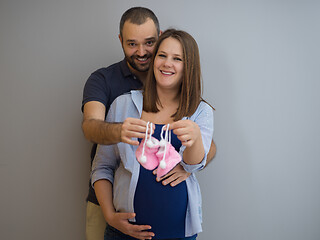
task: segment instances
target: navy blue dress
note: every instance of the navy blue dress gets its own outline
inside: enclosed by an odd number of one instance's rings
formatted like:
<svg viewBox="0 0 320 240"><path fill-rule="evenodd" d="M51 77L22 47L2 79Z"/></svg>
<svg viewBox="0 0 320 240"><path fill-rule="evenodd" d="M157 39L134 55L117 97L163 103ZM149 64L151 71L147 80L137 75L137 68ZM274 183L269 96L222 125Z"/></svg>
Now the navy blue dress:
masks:
<svg viewBox="0 0 320 240"><path fill-rule="evenodd" d="M180 238L185 237L185 222L188 200L186 182L184 181L173 188L169 185L165 186L160 182L156 182L156 176L152 173L153 171L146 169L140 165L140 171L134 201L134 210L136 214L136 224L143 225L149 225L153 228L151 230L155 235L155 239ZM171 143L178 152L181 146L181 142L172 131L171 139ZM162 125L157 124L153 136L159 140L161 139L160 136Z"/></svg>

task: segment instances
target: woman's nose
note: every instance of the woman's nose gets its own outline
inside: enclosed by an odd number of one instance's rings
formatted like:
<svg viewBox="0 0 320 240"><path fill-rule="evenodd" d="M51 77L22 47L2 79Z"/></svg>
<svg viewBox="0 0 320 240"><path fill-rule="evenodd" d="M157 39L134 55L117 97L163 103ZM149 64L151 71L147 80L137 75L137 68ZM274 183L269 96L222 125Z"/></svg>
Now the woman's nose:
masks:
<svg viewBox="0 0 320 240"><path fill-rule="evenodd" d="M166 60L165 58L164 65L164 66L171 67L172 66L172 62L171 59L167 58Z"/></svg>

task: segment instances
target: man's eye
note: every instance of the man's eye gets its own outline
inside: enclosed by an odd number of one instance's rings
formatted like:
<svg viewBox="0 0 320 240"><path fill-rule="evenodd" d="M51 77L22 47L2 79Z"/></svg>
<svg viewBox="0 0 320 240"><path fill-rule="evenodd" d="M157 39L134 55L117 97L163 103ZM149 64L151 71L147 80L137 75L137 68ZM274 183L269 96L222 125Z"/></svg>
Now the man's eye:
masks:
<svg viewBox="0 0 320 240"><path fill-rule="evenodd" d="M153 46L154 45L154 41L149 41L145 44L148 46Z"/></svg>
<svg viewBox="0 0 320 240"><path fill-rule="evenodd" d="M133 47L137 45L134 43L131 43L127 44L131 47Z"/></svg>

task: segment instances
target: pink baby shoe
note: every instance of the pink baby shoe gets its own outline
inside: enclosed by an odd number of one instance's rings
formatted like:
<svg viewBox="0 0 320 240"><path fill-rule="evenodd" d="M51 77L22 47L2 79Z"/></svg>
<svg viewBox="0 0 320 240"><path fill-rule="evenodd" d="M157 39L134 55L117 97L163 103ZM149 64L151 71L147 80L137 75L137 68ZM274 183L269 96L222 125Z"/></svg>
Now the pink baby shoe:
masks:
<svg viewBox="0 0 320 240"><path fill-rule="evenodd" d="M182 159L180 155L171 144L171 130L169 136L168 135L169 129L169 125L168 123L167 128L165 134L165 138L163 138L163 130L165 126L163 126L161 133L161 140L159 143L160 148L156 154L158 158L159 163L159 167L157 169L157 178L160 178L166 174L174 168Z"/></svg>
<svg viewBox="0 0 320 240"><path fill-rule="evenodd" d="M159 141L155 138L151 136L152 130L152 123L147 122L147 126L146 133L146 137L142 140L139 146L136 151L136 157L140 164L145 168L149 170L153 170L154 169L159 165L159 161L157 156L156 155L159 149ZM149 125L150 123L150 134L148 134Z"/></svg>

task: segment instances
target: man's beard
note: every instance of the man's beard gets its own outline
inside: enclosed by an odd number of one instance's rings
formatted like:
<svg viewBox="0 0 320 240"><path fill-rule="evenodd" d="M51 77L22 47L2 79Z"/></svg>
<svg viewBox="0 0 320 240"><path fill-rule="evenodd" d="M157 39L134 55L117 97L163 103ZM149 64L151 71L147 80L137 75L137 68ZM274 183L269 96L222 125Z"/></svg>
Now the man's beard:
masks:
<svg viewBox="0 0 320 240"><path fill-rule="evenodd" d="M137 56L139 55L135 55L129 56L125 55L126 60L133 69L140 72L147 72L149 68L150 62L150 61L147 62L143 64L137 63L135 62L138 61L137 58L145 58L149 60L151 58L152 54L149 53L145 55L142 57Z"/></svg>

